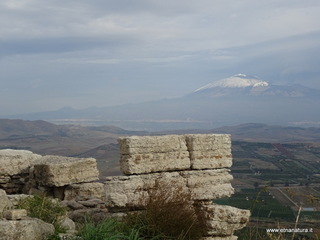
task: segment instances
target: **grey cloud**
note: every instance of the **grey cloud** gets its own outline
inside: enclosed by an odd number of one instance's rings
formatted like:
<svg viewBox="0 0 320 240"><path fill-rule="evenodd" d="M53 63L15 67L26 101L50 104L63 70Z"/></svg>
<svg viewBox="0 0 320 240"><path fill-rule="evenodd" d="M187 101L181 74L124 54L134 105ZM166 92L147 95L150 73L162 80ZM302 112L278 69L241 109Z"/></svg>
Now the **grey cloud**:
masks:
<svg viewBox="0 0 320 240"><path fill-rule="evenodd" d="M155 0L134 0L136 1L128 0L96 0L90 1L90 4L87 3L89 2L84 0L82 1L78 1L77 3L81 2L82 5L85 6L100 15L103 14L130 14L137 15L143 13L147 13L167 16L194 12L192 1L188 0L183 1L179 1L165 0L161 1Z"/></svg>
<svg viewBox="0 0 320 240"><path fill-rule="evenodd" d="M188 0L91 0L64 1L60 0L35 0L19 1L21 5L6 7L3 4L9 2L4 0L0 10L0 62L1 80L2 88L10 89L0 96L0 109L6 109L6 102L12 102L19 97L24 107L16 105L16 111L33 108L35 102L41 98L42 106L61 107L62 104L79 108L94 105L109 105L134 101L141 101L183 95L209 82L241 72L260 76L267 81L284 81L299 82L304 76L308 85L319 86L319 82L315 80L319 75L318 64L320 60L318 55L320 38L319 12L320 4L318 0L303 1L295 0L246 0L242 1Z"/></svg>
<svg viewBox="0 0 320 240"><path fill-rule="evenodd" d="M56 37L48 38L26 39L0 40L0 56L15 54L32 54L55 53L61 53L79 51L83 51L93 49L98 49L102 48L113 49L123 47L129 45L134 45L140 41L137 39L129 38L125 36L110 36L108 37L64 37L54 38Z"/></svg>

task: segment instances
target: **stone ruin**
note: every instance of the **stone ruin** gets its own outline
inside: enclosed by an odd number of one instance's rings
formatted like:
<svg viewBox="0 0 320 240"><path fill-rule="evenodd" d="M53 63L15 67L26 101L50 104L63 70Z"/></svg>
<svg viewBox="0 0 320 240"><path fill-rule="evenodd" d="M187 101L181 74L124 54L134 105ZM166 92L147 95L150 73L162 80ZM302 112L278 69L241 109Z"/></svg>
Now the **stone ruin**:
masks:
<svg viewBox="0 0 320 240"><path fill-rule="evenodd" d="M81 221L85 215L89 215L97 221L109 216L125 214L133 210L143 210L148 199L150 191L156 187L157 183L168 183L174 192L175 187L180 186L191 195L194 205L203 211L208 231L202 240L233 240L238 238L233 235L234 231L243 228L249 222L250 211L228 206L213 204L214 199L231 196L234 192L231 182L233 178L229 169L232 165L231 144L230 136L223 134L189 134L187 135L141 136L124 137L119 139L120 151L120 166L123 176L115 176L109 177L103 182L98 178L99 174L97 167L96 160L92 158L76 158L57 156L41 156L25 150L0 150L0 218L0 239L43 239L53 232L52 225L45 223L38 219L27 218L25 212L12 209L17 199L36 194L45 194L61 200L63 204L70 209L68 216L65 221L70 223L66 226L71 232L75 230L73 221Z"/></svg>

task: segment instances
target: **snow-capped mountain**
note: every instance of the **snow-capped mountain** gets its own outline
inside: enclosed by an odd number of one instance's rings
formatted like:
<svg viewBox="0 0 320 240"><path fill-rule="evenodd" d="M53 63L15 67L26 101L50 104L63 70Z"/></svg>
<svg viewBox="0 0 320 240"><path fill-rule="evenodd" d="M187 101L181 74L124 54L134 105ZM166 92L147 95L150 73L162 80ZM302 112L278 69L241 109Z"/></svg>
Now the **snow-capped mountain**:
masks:
<svg viewBox="0 0 320 240"><path fill-rule="evenodd" d="M212 97L231 96L264 96L293 97L320 97L320 92L300 85L275 85L262 80L255 76L243 74L238 74L233 76L210 83L206 85L195 90L192 94Z"/></svg>
<svg viewBox="0 0 320 240"><path fill-rule="evenodd" d="M221 87L224 88L241 88L250 87L254 88L259 87L265 87L269 86L269 83L265 81L260 80L258 77L249 75L242 74L238 74L228 78L213 82L195 90L195 92L202 91L206 89Z"/></svg>

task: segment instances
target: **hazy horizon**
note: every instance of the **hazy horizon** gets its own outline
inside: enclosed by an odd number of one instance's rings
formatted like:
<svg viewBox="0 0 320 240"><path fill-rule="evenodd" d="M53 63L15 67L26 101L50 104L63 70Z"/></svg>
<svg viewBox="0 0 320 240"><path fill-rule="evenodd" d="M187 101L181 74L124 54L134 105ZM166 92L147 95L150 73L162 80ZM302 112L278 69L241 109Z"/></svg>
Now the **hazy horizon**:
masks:
<svg viewBox="0 0 320 240"><path fill-rule="evenodd" d="M316 0L305 1L285 0L281 1L275 0L261 1L247 0L239 2L202 0L198 1L179 1L131 0L114 1L109 0L75 1L5 0L0 3L1 34L0 41L0 63L1 76L0 103L1 115L17 114L58 109L67 106L78 109L94 106L100 107L155 100L165 98L179 97L211 82L240 73L255 75L264 80L273 84L300 84L320 90L319 71L320 53L320 2Z"/></svg>

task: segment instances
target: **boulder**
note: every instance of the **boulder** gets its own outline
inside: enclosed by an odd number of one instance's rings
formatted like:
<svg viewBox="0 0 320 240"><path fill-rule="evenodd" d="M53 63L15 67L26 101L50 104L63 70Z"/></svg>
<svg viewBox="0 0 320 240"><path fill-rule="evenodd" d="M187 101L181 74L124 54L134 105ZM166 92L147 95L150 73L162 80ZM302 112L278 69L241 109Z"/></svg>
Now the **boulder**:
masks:
<svg viewBox="0 0 320 240"><path fill-rule="evenodd" d="M39 219L31 218L29 219L20 220L16 221L0 220L0 240L24 240L28 239L37 240L44 240L54 233L55 230L53 225L45 222Z"/></svg>
<svg viewBox="0 0 320 240"><path fill-rule="evenodd" d="M60 223L60 226L66 230L67 231L76 231L76 226L73 220L72 221L69 217L65 217Z"/></svg>
<svg viewBox="0 0 320 240"><path fill-rule="evenodd" d="M48 186L56 186L58 187L77 183L88 182L98 180L99 172L98 172L96 160L93 158L74 158L70 157L54 156L49 155L42 158L42 163L35 165L33 173L36 181L39 185Z"/></svg>

